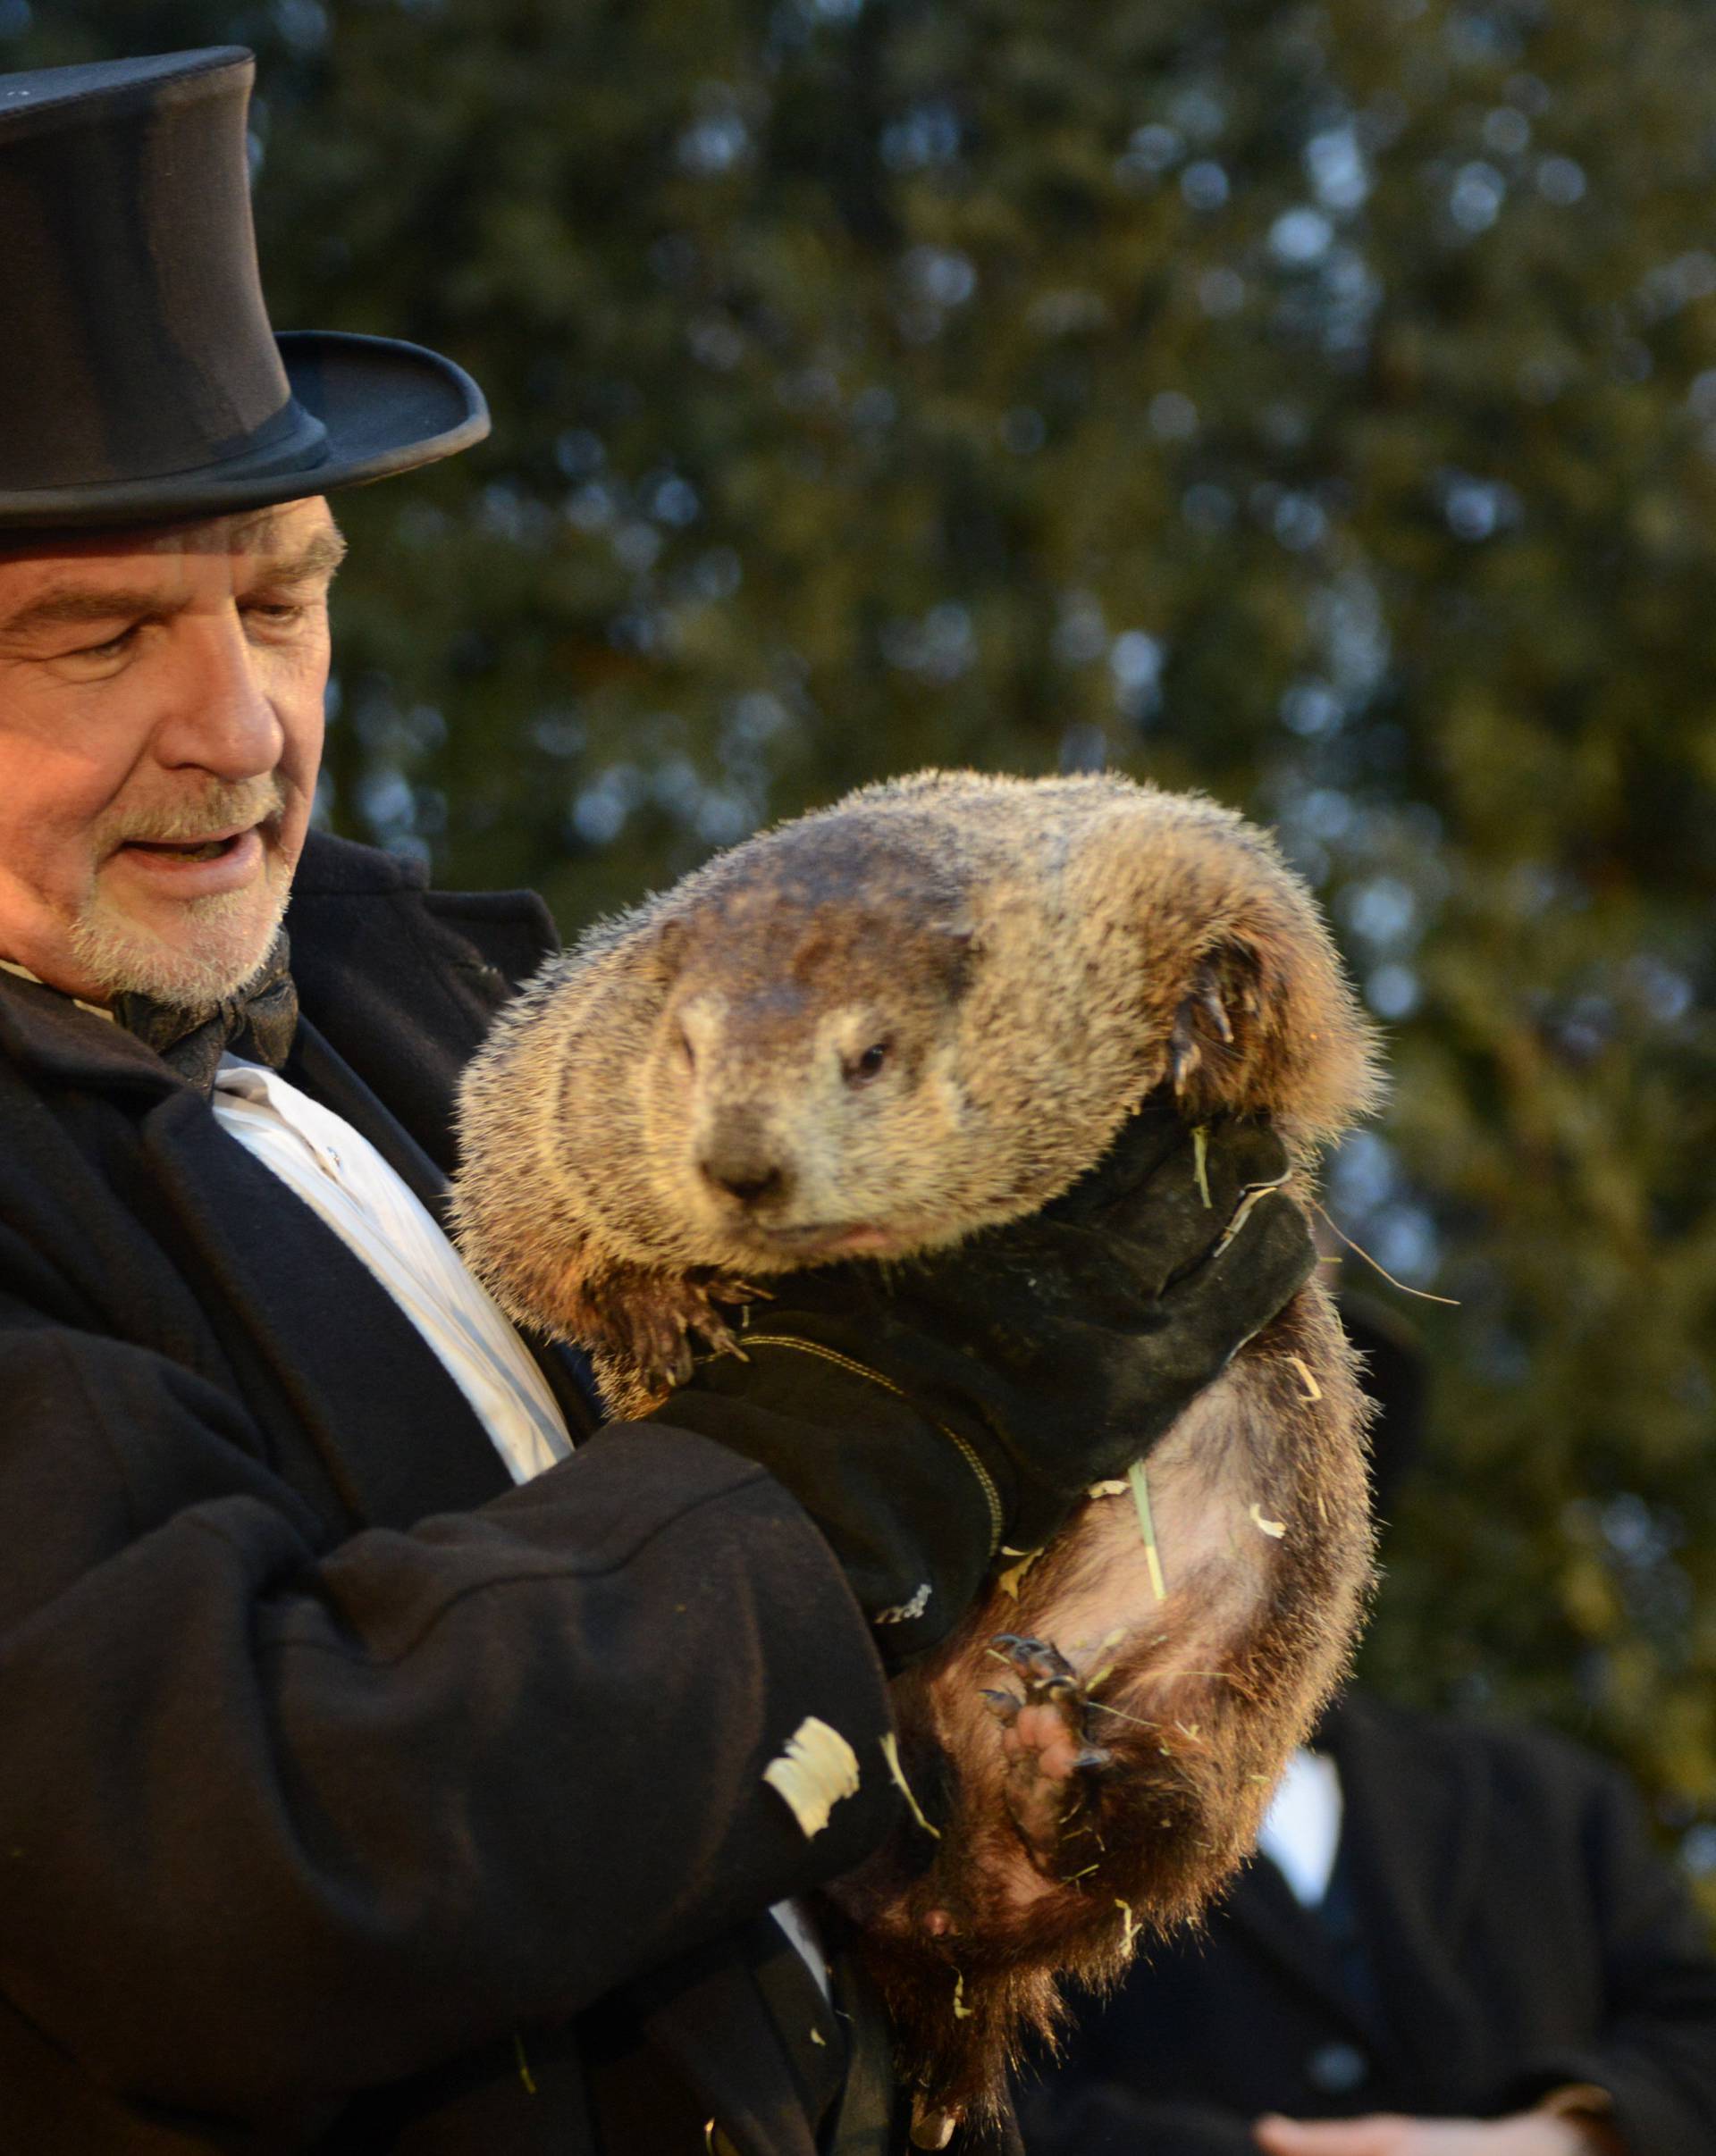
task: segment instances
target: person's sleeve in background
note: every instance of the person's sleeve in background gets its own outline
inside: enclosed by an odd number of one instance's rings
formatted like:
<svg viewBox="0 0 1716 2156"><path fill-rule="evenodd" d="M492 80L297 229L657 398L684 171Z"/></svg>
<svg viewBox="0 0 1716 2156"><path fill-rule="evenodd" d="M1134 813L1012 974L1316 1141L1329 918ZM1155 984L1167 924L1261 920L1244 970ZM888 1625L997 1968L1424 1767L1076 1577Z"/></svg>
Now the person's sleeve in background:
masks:
<svg viewBox="0 0 1716 2156"><path fill-rule="evenodd" d="M1679 1876L1656 1850L1639 1800L1622 1774L1582 1755L1575 1756L1588 1785L1578 1819L1584 1871L1601 1940L1606 2000L1605 2025L1591 2044L1523 2063L1510 2094L1522 2108L1568 2085L1595 2084L1613 2098L1613 2118L1633 2156L1709 2156L1716 2147L1716 1962L1705 1926Z"/></svg>
<svg viewBox="0 0 1716 2156"><path fill-rule="evenodd" d="M1019 2098L1018 2111L1027 2156L1258 2156L1249 2121L1211 2106L1148 2101L1112 2083L1080 2084L1062 2077L1050 2084L1027 2088Z"/></svg>

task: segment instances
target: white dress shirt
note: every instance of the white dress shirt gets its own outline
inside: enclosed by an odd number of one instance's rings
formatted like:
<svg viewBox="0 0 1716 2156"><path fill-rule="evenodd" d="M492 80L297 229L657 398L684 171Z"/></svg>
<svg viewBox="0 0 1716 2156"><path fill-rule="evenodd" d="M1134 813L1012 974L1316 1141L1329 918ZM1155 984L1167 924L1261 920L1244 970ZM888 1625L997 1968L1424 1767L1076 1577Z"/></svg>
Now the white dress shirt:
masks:
<svg viewBox="0 0 1716 2156"><path fill-rule="evenodd" d="M568 1456L572 1447L563 1417L540 1369L503 1313L463 1262L441 1227L389 1163L355 1128L290 1084L275 1070L227 1054L216 1072L211 1106L222 1127L308 1204L389 1291L458 1385L517 1483Z"/></svg>
<svg viewBox="0 0 1716 2156"><path fill-rule="evenodd" d="M1258 1849L1275 1864L1301 1906L1315 1909L1325 1899L1337 1856L1343 1818L1343 1797L1337 1766L1333 1758L1301 1748L1294 1753L1276 1789L1259 1833Z"/></svg>

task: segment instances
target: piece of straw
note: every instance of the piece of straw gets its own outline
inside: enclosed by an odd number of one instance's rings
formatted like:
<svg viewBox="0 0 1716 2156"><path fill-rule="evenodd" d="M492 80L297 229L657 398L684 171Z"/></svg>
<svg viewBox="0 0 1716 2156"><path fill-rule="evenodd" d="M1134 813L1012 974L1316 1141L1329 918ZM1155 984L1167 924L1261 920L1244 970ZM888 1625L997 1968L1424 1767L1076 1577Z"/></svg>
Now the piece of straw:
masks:
<svg viewBox="0 0 1716 2156"><path fill-rule="evenodd" d="M1157 1602L1165 1601L1165 1590L1150 1503L1145 1463L1140 1459L1133 1463L1128 1472L1128 1478L1138 1517L1153 1592Z"/></svg>
<svg viewBox="0 0 1716 2156"><path fill-rule="evenodd" d="M997 1574L997 1585L999 1590L1016 1601L1024 1575L1043 1553L1041 1548L1022 1553L1003 1550L1003 1555L1016 1555L1018 1561Z"/></svg>
<svg viewBox="0 0 1716 2156"><path fill-rule="evenodd" d="M1428 1291L1413 1288L1395 1278L1369 1253L1346 1234L1319 1202L1310 1198L1309 1203L1329 1228L1349 1249L1363 1259L1383 1278L1401 1292L1415 1297L1451 1307L1460 1307L1459 1299L1437 1295Z"/></svg>
<svg viewBox="0 0 1716 2156"><path fill-rule="evenodd" d="M881 1736L880 1746L890 1774L901 1791L917 1824L934 1839L941 1839L939 1830L931 1825L922 1811L905 1777L899 1758L896 1735L891 1731Z"/></svg>
<svg viewBox="0 0 1716 2156"><path fill-rule="evenodd" d="M1226 1229L1216 1246L1211 1256L1220 1255L1236 1237L1257 1204L1270 1193L1282 1188L1290 1179L1291 1170L1288 1170L1281 1177L1271 1181L1247 1187Z"/></svg>

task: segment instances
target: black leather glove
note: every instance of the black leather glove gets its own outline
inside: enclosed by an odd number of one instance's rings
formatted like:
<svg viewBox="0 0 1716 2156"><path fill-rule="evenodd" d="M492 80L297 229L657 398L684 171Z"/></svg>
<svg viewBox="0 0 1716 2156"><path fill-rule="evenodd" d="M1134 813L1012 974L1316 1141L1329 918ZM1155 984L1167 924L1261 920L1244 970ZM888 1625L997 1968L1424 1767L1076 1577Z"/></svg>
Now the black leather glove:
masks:
<svg viewBox="0 0 1716 2156"><path fill-rule="evenodd" d="M1094 1482L1123 1473L1299 1288L1316 1263L1310 1234L1299 1206L1272 1189L1288 1172L1284 1148L1266 1124L1234 1119L1191 1133L1172 1109L1146 1104L1097 1168L1045 1211L909 1265L841 1264L779 1279L772 1300L749 1305L740 1337L744 1356L710 1357L659 1412L658 1420L699 1431L764 1464L803 1505L833 1546L893 1665L938 1642L980 1591L997 1553L1040 1548Z"/></svg>

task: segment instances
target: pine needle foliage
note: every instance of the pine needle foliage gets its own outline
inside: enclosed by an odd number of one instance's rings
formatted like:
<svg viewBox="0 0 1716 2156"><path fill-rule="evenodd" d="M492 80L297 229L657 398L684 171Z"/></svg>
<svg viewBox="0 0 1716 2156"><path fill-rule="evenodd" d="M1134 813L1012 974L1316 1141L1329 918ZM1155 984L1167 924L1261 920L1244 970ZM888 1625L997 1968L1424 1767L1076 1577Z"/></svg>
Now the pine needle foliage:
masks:
<svg viewBox="0 0 1716 2156"><path fill-rule="evenodd" d="M485 383L498 424L482 452L341 504L355 548L339 594L341 659L325 810L340 829L432 857L444 881L541 886L568 927L683 872L717 845L868 778L934 762L1028 771L1111 765L1213 792L1272 823L1325 898L1393 1046L1394 1105L1336 1164L1332 1209L1392 1271L1459 1304L1413 1309L1437 1370L1430 1454L1395 1528L1370 1670L1398 1693L1547 1716L1623 1758L1716 1900L1716 1459L1709 1358L1716 1292L1712 864L1716 862L1715 19L1700 0L286 0L247 8L210 0L0 0L0 62L21 65L240 38L262 55L257 215L276 321L413 336L454 353Z"/></svg>

